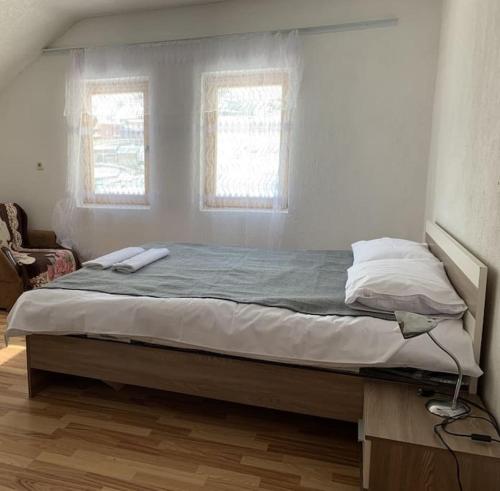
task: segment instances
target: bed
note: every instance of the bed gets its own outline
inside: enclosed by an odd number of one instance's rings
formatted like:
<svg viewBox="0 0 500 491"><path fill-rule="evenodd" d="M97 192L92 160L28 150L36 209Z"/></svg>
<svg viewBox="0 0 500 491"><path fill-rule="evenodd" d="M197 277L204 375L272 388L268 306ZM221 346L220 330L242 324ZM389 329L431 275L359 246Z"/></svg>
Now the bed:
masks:
<svg viewBox="0 0 500 491"><path fill-rule="evenodd" d="M37 290L31 293L29 302L21 301L11 313L7 335L26 335L29 391L32 397L57 374L77 375L116 383L129 384L355 422L362 416L364 379L359 368L378 366L414 366L435 371L447 371L448 360L424 337L405 342L392 321L363 316L356 318L309 315L251 304L240 304L218 299L207 302L202 299L173 299L121 297L95 292ZM475 392L477 383L486 282L486 267L438 225L429 222L426 226L426 240L432 253L444 263L450 280L469 308L463 319L463 330L451 321L440 326L442 339L451 339L450 333L455 332L450 350L470 350L472 361L465 369L469 376L469 391ZM296 343L287 343L291 328ZM420 361L418 353L425 353L429 360ZM324 349L330 346L342 346L341 350ZM203 325L204 329L189 329L189 326ZM318 328L317 323L328 324L328 328ZM176 313L170 320L167 312Z"/></svg>

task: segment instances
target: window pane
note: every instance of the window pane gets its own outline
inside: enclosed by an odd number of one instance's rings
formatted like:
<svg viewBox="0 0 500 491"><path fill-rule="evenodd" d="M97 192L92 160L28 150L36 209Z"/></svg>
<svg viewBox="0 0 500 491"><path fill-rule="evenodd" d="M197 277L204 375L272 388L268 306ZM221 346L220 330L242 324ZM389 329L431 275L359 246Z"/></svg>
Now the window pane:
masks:
<svg viewBox="0 0 500 491"><path fill-rule="evenodd" d="M94 94L91 99L93 122L93 131L94 191L95 195L145 195L145 158L144 135L144 94L140 92L128 92L126 93L114 93Z"/></svg>
<svg viewBox="0 0 500 491"><path fill-rule="evenodd" d="M270 198L277 196L279 181L280 150L281 134L282 85L269 85L268 86L224 87L218 89L217 98L217 148L216 197L237 197Z"/></svg>

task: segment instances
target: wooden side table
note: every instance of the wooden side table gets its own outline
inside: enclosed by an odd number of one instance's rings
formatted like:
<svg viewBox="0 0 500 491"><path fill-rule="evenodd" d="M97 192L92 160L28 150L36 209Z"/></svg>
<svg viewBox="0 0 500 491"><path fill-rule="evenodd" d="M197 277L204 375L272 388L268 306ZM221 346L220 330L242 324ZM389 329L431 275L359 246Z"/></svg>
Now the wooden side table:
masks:
<svg viewBox="0 0 500 491"><path fill-rule="evenodd" d="M434 433L433 426L443 420L428 412L425 407L426 398L418 396L415 385L410 385L378 381L366 381L364 390L363 449L363 488L372 491L458 491L455 462L452 456ZM478 443L467 438L452 436L444 433L445 440L454 451L460 463L461 479L464 491L500 491L500 443ZM494 436L493 427L485 421L474 419L454 422L448 430L458 433L484 433ZM486 416L481 411L472 411L473 415ZM480 402L478 397L466 396L475 402Z"/></svg>

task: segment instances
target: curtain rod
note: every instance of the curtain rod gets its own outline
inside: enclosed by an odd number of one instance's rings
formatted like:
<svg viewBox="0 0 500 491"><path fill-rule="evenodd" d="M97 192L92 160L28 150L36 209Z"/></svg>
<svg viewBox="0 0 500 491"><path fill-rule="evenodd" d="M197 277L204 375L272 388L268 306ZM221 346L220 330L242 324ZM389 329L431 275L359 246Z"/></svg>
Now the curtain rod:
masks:
<svg viewBox="0 0 500 491"><path fill-rule="evenodd" d="M227 34L206 36L191 38L174 39L161 41L144 42L120 44L103 46L79 46L46 48L42 49L42 53L53 53L64 52L76 49L107 47L124 47L147 46L153 46L162 45L174 42L187 41L194 41L217 38L222 38L242 34L257 34L265 32L278 33L287 33L296 30L301 34L306 35L322 34L335 32L381 28L396 26L399 20L398 18L386 18L380 19L356 22L317 26L292 29L285 29L273 31L253 32Z"/></svg>

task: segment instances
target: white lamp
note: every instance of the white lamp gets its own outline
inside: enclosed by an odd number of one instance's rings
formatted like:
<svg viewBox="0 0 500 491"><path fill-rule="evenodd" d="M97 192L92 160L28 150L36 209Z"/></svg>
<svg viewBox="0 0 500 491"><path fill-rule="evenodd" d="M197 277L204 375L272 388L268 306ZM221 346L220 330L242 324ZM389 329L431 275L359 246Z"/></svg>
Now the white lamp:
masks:
<svg viewBox="0 0 500 491"><path fill-rule="evenodd" d="M461 366L457 358L435 339L431 332L438 324L437 320L433 318L413 313L400 311L396 311L395 315L402 334L405 339L409 339L423 334L427 334L435 344L449 356L453 359L457 367L458 373L458 378L453 399L449 400L432 399L427 402L426 406L429 412L444 418L454 418L468 413L468 407L458 400L460 390L462 383L463 374Z"/></svg>

